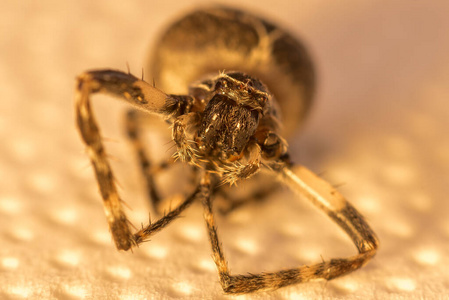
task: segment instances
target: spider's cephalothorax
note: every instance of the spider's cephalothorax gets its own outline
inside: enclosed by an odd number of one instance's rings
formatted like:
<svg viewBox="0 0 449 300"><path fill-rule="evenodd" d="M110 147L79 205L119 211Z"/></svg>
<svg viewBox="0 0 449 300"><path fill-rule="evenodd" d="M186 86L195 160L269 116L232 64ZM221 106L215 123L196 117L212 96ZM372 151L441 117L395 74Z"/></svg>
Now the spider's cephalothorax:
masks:
<svg viewBox="0 0 449 300"><path fill-rule="evenodd" d="M378 245L377 237L361 215L335 188L304 167L290 163L286 141L279 134L288 134L302 119L310 104L314 88L314 74L311 62L306 50L298 40L272 23L241 11L219 7L194 11L174 23L162 36L153 56L152 73L160 89L125 72L110 70L87 71L79 76L76 87L76 117L77 125L95 171L108 222L117 248L121 250L129 250L144 242L174 220L195 201L202 201L204 216L221 285L225 293L245 293L276 288L317 279L331 279L351 272L363 266L375 255ZM350 236L358 251L355 256L340 258L276 272L242 275L231 275L222 249L214 219L212 199L218 194L230 198L230 186L257 173L262 168L274 174L272 184L263 183L248 200L264 197L274 190L278 180L304 196L324 212ZM196 188L178 206L134 233L123 209L123 202L118 194L113 174L90 103L90 98L93 93L107 93L117 96L137 108L128 111L126 129L140 163L153 207L159 214L161 199L154 180L155 174L176 162L190 162ZM172 125L172 138L177 147L176 160L170 159L154 166L143 145L141 133L150 115L159 115ZM221 70L240 70L235 72L218 72ZM216 75L197 81L211 73ZM231 205L229 211L240 205Z"/></svg>
<svg viewBox="0 0 449 300"><path fill-rule="evenodd" d="M266 124L265 120L274 118L272 106L273 97L269 93L266 87L257 79L240 72L221 73L214 78L201 81L189 88L193 98L192 102L201 105L205 105L204 110L194 113L193 121L183 127L182 116L180 121L174 120L173 137L179 148L176 155L183 160L199 165L201 161L206 162L205 167L217 171L223 170L233 176L228 178L232 181L238 180L240 176L249 177L253 172L245 174L239 174L236 165L243 166L241 160L247 160L254 149L247 146L258 145L256 150L268 145L264 145L265 139L259 145L256 140L255 134L258 129L263 131L259 135L270 133L275 134L276 126L259 128L259 123ZM279 151L285 150L286 146L281 139L276 140ZM191 105L191 110L195 110L195 105ZM190 126L193 130L185 130Z"/></svg>

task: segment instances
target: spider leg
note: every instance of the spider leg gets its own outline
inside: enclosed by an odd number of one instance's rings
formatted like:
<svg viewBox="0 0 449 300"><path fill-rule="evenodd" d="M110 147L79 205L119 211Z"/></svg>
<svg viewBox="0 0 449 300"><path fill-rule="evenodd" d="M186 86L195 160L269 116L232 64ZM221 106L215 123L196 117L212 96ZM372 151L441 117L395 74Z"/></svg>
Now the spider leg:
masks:
<svg viewBox="0 0 449 300"><path fill-rule="evenodd" d="M253 292L259 290L270 290L293 284L305 282L317 279L324 279L329 280L351 272L363 266L375 255L378 245L378 241L375 235L362 216L329 184L303 167L293 168L284 168L281 172L285 181L295 190L305 195L315 204L324 211L341 227L347 232L354 242L360 254L346 258L338 258L308 266L304 266L275 272L268 272L259 274L237 275L231 275L219 240L213 214L212 203L210 197L206 197L203 202L205 219L213 252L213 257L218 270L221 286L226 293L239 294Z"/></svg>
<svg viewBox="0 0 449 300"><path fill-rule="evenodd" d="M189 162L194 165L199 165L199 158L197 154L197 150L193 147L192 148L192 143L196 143L194 141L193 133L201 121L201 117L200 113L196 112L191 112L176 118L173 124L172 135L173 139L177 146L177 151L175 154L175 158L180 160L184 162Z"/></svg>
<svg viewBox="0 0 449 300"><path fill-rule="evenodd" d="M101 92L111 94L119 97L137 107L148 112L167 116L175 116L181 113L185 106L182 97L176 98L165 94L151 85L129 74L118 71L106 70L85 72L77 78L77 87L75 103L76 120L79 131L85 144L93 166L102 198L105 212L109 226L117 248L121 250L127 250L136 244L130 228L130 223L123 210L123 206L114 181L114 176L106 155L99 129L90 105L90 94Z"/></svg>
<svg viewBox="0 0 449 300"><path fill-rule="evenodd" d="M149 237L156 233L165 227L174 220L187 208L198 198L202 198L209 193L208 184L202 180L193 193L188 197L177 207L165 215L157 221L152 223L152 222L148 225L140 230L134 234L134 240L137 246L138 245L149 240Z"/></svg>
<svg viewBox="0 0 449 300"><path fill-rule="evenodd" d="M135 152L139 161L140 166L145 182L148 194L148 197L154 210L159 214L161 214L161 209L160 205L163 199L161 197L158 189L156 185L154 175L170 167L175 161L171 157L157 164L152 163L148 153L144 148L144 144L141 135L143 119L147 120L149 116L140 111L131 108L126 115L126 128L127 134L133 146Z"/></svg>
<svg viewBox="0 0 449 300"><path fill-rule="evenodd" d="M306 196L314 205L325 213L345 231L350 237L359 251L359 257L365 257L362 264L359 267L366 263L368 259L374 256L379 244L377 237L365 220L363 216L330 184L303 166L298 166L285 167L280 171L285 182L293 190L299 194Z"/></svg>

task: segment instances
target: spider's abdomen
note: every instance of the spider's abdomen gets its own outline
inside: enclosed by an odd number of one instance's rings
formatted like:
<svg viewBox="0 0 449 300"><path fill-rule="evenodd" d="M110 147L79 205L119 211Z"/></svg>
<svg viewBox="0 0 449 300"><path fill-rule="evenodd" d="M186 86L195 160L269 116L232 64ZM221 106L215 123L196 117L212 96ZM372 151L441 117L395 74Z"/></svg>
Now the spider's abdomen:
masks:
<svg viewBox="0 0 449 300"><path fill-rule="evenodd" d="M209 102L203 114L203 119L199 130L200 150L206 154L220 153L221 158L225 159L232 155L238 156L241 153L258 126L259 114L257 111L238 105L224 95L216 94Z"/></svg>
<svg viewBox="0 0 449 300"><path fill-rule="evenodd" d="M162 35L159 43L155 45L151 61L150 72L155 81L157 87L169 94L186 94L190 85L210 74L215 75L224 70L233 70L243 72L261 80L267 87L277 101L281 110L283 129L283 133L288 135L293 132L302 121L311 104L314 88L314 70L309 56L303 45L294 37L282 29L265 20L242 11L220 7L213 7L193 11L172 24Z"/></svg>

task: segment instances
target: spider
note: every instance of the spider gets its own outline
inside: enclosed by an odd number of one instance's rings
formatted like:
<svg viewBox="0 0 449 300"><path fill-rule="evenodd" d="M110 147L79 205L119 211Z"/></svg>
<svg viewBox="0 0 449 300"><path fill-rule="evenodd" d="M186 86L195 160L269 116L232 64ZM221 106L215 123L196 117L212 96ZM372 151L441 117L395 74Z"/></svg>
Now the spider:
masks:
<svg viewBox="0 0 449 300"><path fill-rule="evenodd" d="M77 77L75 106L77 126L93 166L103 202L107 220L117 249L129 250L140 245L172 222L195 201L201 201L210 242L221 285L225 293L248 293L260 290L268 290L316 279L332 279L351 272L365 265L375 254L378 247L377 237L361 215L336 189L303 166L293 164L290 158L287 144L281 133L286 134L301 121L309 106L314 91L314 73L310 59L303 45L291 35L269 22L245 12L221 7L214 7L194 11L175 22L163 35L153 57L153 75L158 87L125 72L114 70L94 70L83 73ZM326 214L350 236L358 251L357 255L279 271L244 275L232 275L229 270L215 224L212 199L219 194L229 196L233 185L242 180L258 180L261 169L305 197ZM188 164L195 179L195 189L176 207L133 233L115 184L113 174L90 103L91 94L106 93L120 98L135 107L127 115L127 133L135 148L147 185L153 208L160 213L161 198L154 180L157 170L168 168L174 160ZM160 116L172 126L172 139L176 145L175 158L155 166L147 155L142 142L143 121L151 115ZM263 190L258 197L266 196Z"/></svg>

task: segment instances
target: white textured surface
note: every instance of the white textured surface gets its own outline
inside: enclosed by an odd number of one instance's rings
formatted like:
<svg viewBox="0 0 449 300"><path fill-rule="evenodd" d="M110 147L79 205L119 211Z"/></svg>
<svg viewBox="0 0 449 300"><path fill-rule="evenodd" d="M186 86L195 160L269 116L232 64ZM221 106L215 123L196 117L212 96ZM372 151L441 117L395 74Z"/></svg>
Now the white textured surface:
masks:
<svg viewBox="0 0 449 300"><path fill-rule="evenodd" d="M72 108L74 77L83 70L107 67L125 69L128 61L133 72L139 74L156 33L174 16L193 4L180 4L175 1L156 4L145 1L129 1L125 4L113 4L108 1L3 1L0 6L0 219L0 298L103 299L191 298L288 299L374 298L381 299L443 299L449 292L449 201L449 137L449 17L449 3L445 0L427 2L415 1L304 1L292 5L291 1L253 1L242 5L268 14L302 36L315 56L320 76L319 94L313 112L303 133L291 142L295 158L335 183L346 183L340 189L367 218L380 238L381 248L375 259L363 269L337 280L292 286L277 291L237 297L223 296L212 260L199 204L191 207L182 218L133 253L118 252L111 241L93 175L74 125ZM234 273L269 271L330 258L354 253L354 248L342 232L323 216L286 192L257 207L248 206L217 222L230 266ZM105 135L120 142L109 142L107 146L116 158L115 169L122 187L122 195L133 208L129 213L136 226L147 219L144 191L128 146L120 134L123 107L107 97L98 97L95 107Z"/></svg>

